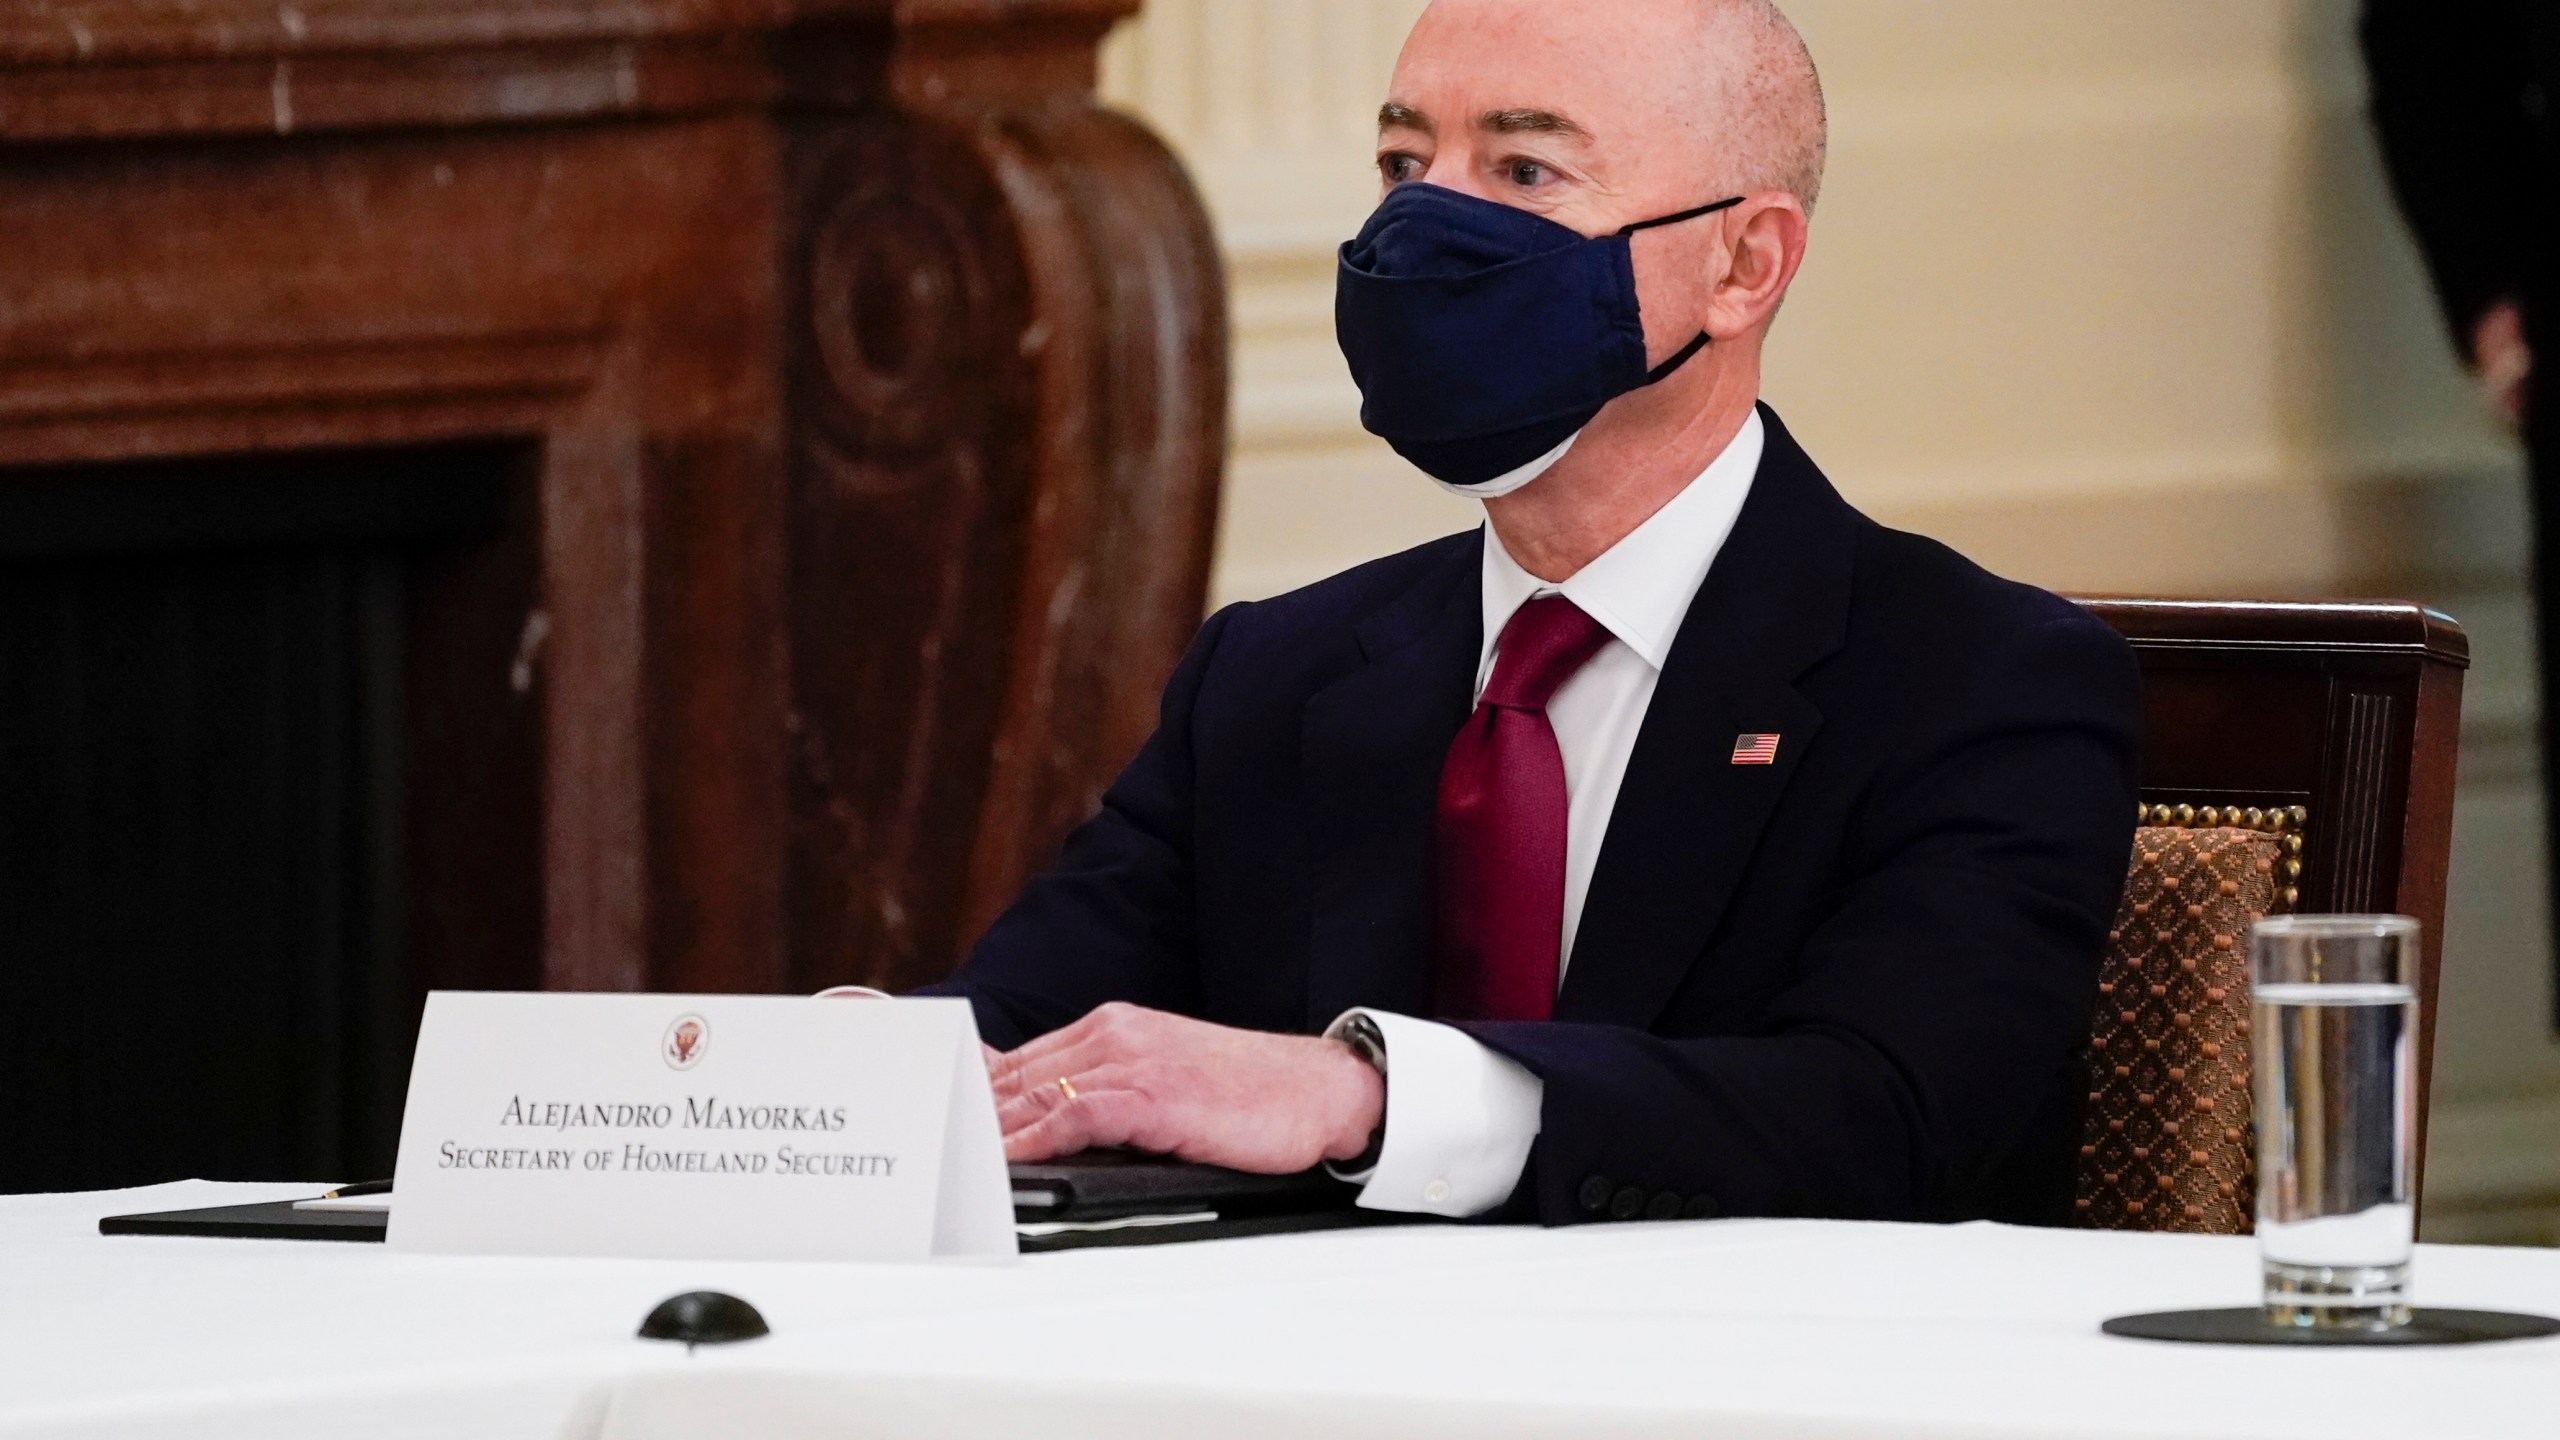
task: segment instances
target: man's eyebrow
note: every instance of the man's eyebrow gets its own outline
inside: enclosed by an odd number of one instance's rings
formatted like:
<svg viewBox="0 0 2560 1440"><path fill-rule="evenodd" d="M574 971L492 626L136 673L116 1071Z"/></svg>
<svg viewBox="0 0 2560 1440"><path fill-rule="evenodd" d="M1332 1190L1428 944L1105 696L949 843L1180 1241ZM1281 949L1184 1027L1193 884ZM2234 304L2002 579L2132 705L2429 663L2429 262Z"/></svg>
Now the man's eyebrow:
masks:
<svg viewBox="0 0 2560 1440"><path fill-rule="evenodd" d="M1580 124L1560 113L1537 109L1514 108L1489 111L1478 119L1480 128L1499 134L1535 133L1588 142L1592 135Z"/></svg>
<svg viewBox="0 0 2560 1440"><path fill-rule="evenodd" d="M1390 101L1381 106L1377 116L1380 130L1403 128L1436 135L1436 126L1427 114L1413 107L1398 102Z"/></svg>

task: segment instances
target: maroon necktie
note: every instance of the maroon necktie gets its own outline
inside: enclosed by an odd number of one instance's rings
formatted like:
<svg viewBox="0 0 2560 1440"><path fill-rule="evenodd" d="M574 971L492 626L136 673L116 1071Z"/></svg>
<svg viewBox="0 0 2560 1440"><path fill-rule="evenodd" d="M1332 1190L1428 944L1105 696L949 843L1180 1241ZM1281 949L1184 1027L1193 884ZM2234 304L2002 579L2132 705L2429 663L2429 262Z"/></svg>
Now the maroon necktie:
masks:
<svg viewBox="0 0 2560 1440"><path fill-rule="evenodd" d="M1609 632L1562 595L1524 603L1502 632L1494 672L1472 717L1449 748L1438 795L1436 984L1438 1016L1445 1019L1540 1020L1551 1018L1557 986L1563 914L1569 804L1561 749L1545 710L1552 696L1609 641Z"/></svg>

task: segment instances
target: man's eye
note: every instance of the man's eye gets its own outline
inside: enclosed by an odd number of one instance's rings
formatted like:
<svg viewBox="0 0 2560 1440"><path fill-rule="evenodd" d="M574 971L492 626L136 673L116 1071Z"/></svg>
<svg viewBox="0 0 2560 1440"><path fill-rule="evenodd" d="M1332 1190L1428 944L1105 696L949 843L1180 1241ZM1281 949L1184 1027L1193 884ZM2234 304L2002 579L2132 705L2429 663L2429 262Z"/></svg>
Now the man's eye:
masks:
<svg viewBox="0 0 2560 1440"><path fill-rule="evenodd" d="M1536 186L1548 178L1549 173L1546 167L1539 163L1528 161L1513 161L1509 168L1509 177L1512 183L1526 188Z"/></svg>
<svg viewBox="0 0 2560 1440"><path fill-rule="evenodd" d="M1418 158L1408 153L1396 152L1381 157L1378 163L1384 178L1391 184L1402 184L1418 178L1424 169Z"/></svg>

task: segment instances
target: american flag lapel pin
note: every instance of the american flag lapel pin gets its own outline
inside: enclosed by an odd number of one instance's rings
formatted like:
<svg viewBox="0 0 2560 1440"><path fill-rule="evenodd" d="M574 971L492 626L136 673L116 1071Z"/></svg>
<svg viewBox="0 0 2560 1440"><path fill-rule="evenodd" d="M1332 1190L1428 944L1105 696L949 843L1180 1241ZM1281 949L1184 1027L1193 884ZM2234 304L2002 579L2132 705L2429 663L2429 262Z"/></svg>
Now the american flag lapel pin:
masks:
<svg viewBox="0 0 2560 1440"><path fill-rule="evenodd" d="M1736 766L1766 766L1774 764L1781 738L1779 734L1743 734L1737 736L1730 763Z"/></svg>

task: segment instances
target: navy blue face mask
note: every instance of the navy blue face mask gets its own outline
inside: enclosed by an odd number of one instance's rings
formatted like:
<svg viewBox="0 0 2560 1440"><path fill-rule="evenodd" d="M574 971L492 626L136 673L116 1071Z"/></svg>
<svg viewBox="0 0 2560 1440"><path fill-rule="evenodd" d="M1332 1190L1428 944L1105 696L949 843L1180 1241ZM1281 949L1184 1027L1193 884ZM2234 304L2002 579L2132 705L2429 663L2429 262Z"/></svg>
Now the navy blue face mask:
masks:
<svg viewBox="0 0 2560 1440"><path fill-rule="evenodd" d="M1448 488L1480 498L1508 494L1548 470L1609 401L1670 376L1710 342L1704 333L1660 367L1649 368L1629 241L1636 231L1693 219L1740 204L1740 197L1646 222L1594 240L1542 216L1417 181L1393 188L1356 238L1341 248L1337 284L1337 337L1364 398L1362 424Z"/></svg>

